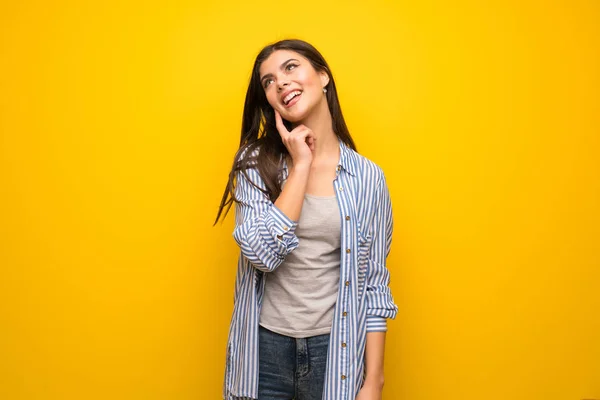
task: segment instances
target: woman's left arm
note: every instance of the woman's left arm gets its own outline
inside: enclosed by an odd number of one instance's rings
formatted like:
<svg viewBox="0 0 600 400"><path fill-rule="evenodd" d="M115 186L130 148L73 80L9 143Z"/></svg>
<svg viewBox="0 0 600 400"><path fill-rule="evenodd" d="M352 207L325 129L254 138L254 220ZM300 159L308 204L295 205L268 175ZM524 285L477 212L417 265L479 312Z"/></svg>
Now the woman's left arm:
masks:
<svg viewBox="0 0 600 400"><path fill-rule="evenodd" d="M390 194L382 171L376 190L376 201L374 207L375 213L371 230L372 240L369 248L366 295L367 311L367 330L365 356L366 377L363 387L359 393L357 400L380 400L384 377L383 373L385 338L387 327L387 318L395 318L398 310L397 306L394 302L389 286L390 274L386 264L386 260L391 248L393 225L392 208Z"/></svg>
<svg viewBox="0 0 600 400"><path fill-rule="evenodd" d="M379 181L376 188L375 199L373 206L374 214L370 229L371 237L367 259L366 294L367 332L387 332L387 318L395 319L398 309L394 302L389 285L390 281L390 274L385 262L391 249L393 227L392 204L385 177L381 171Z"/></svg>
<svg viewBox="0 0 600 400"><path fill-rule="evenodd" d="M365 363L366 373L365 380L356 400L380 400L384 383L384 374L383 370L384 364L385 332L368 332L366 336Z"/></svg>

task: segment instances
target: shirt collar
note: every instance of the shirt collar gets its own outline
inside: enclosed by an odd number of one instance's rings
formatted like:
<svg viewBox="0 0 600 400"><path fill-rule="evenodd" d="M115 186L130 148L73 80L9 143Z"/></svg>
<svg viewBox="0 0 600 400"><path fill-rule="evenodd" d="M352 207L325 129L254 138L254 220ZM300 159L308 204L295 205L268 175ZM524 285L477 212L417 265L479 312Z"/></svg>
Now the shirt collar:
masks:
<svg viewBox="0 0 600 400"><path fill-rule="evenodd" d="M340 167L353 176L356 176L355 165L354 161L355 153L348 145L338 138L340 149L340 159L338 165ZM286 177L288 170L286 159L282 155L283 163L283 169L286 173Z"/></svg>
<svg viewBox="0 0 600 400"><path fill-rule="evenodd" d="M343 169L351 175L356 176L355 166L357 161L355 160L356 154L348 145L341 140L339 140L340 150L340 162L339 164L341 167Z"/></svg>

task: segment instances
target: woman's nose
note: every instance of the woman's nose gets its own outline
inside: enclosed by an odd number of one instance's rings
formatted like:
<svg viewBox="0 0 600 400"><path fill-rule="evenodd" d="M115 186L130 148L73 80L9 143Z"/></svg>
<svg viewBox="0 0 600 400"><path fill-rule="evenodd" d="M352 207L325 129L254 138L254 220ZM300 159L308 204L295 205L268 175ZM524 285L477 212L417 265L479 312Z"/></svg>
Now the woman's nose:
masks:
<svg viewBox="0 0 600 400"><path fill-rule="evenodd" d="M285 81L280 81L279 85L278 83L278 88L280 91L284 89L285 87L289 85L289 82Z"/></svg>

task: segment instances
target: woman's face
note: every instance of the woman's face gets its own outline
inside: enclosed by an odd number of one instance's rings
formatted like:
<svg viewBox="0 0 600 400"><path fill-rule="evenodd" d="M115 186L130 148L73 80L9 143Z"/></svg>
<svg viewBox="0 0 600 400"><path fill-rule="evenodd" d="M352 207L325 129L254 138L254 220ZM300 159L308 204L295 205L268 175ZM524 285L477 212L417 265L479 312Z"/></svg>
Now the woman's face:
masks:
<svg viewBox="0 0 600 400"><path fill-rule="evenodd" d="M283 118L291 122L301 121L308 116L315 106L326 100L323 89L329 82L329 78L326 72L317 72L306 58L293 51L287 50L277 50L270 55L261 65L259 69L261 84L265 92L269 104L280 113Z"/></svg>

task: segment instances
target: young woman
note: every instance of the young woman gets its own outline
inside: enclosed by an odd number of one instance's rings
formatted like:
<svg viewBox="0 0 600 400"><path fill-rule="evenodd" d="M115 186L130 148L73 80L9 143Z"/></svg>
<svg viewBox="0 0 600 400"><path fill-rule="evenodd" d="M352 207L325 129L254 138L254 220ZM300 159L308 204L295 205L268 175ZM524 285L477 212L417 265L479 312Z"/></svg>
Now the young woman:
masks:
<svg viewBox="0 0 600 400"><path fill-rule="evenodd" d="M215 223L235 203L235 227L233 235L241 250L238 265L234 296L234 308L228 338L223 397L228 400L254 399L337 400L380 400L383 384L384 344L388 318L395 318L397 310L389 288L390 277L385 260L390 250L393 224L391 202L384 175L380 167L357 153L342 114L331 70L322 56L312 45L300 40L283 40L265 47L256 57L245 101L240 144Z"/></svg>

